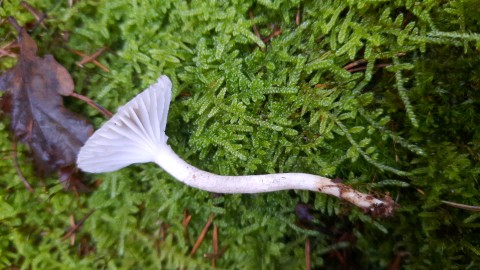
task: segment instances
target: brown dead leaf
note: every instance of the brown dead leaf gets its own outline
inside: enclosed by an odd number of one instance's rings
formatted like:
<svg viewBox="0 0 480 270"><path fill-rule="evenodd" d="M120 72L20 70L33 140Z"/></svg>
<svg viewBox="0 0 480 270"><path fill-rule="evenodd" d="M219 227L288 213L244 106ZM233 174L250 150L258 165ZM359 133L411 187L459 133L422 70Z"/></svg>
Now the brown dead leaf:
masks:
<svg viewBox="0 0 480 270"><path fill-rule="evenodd" d="M11 129L18 140L28 145L32 152L37 171L42 175L56 171L75 164L78 151L93 131L92 125L81 116L68 110L64 107L62 95L67 96L72 94L74 89L74 83L68 71L56 61L52 55L46 55L42 58L37 56L37 47L34 41L23 28L14 25L19 32L18 41L20 52L18 64L0 76L0 91L6 91L11 99Z"/></svg>

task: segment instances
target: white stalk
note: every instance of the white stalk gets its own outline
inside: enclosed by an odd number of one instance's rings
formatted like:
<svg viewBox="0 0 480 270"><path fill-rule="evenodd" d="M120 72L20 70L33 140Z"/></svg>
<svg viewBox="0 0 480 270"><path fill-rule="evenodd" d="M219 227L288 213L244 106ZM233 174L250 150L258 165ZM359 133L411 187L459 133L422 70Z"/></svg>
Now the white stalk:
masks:
<svg viewBox="0 0 480 270"><path fill-rule="evenodd" d="M171 83L167 76L161 76L156 83L137 96L120 109L112 118L93 134L80 151L77 162L79 168L85 171L95 173L113 171L135 163L154 162L175 178L189 186L210 192L221 193L259 193L293 189L300 190L308 190L328 194L345 200L363 209L374 216L389 216L393 214L396 204L387 195L384 201L355 190L343 184L334 182L329 178L303 173L285 173L262 175L234 176L221 176L201 170L187 163L176 154L167 144L167 138L165 131L168 109L171 98Z"/></svg>
<svg viewBox="0 0 480 270"><path fill-rule="evenodd" d="M314 175L302 173L284 173L260 175L234 176L224 176L211 173L201 170L187 163L182 159L166 144L155 157L154 162L175 178L183 183L192 187L211 192L232 194L239 193L260 193L294 189L299 190L308 190L332 195L350 202L368 211L373 211L377 207L386 203L371 196L359 192L340 183L334 183L331 179Z"/></svg>

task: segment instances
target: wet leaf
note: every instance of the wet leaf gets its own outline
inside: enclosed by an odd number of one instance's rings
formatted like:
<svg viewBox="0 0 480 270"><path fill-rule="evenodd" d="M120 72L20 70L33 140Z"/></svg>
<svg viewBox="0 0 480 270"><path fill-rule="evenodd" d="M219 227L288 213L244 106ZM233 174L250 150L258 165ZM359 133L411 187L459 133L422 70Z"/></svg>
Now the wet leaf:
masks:
<svg viewBox="0 0 480 270"><path fill-rule="evenodd" d="M80 148L93 131L91 124L81 116L64 108L62 95L67 96L73 94L74 84L69 72L54 59L52 55L46 55L42 58L37 56L37 47L34 41L23 28L19 28L18 42L21 49L18 64L0 76L0 91L6 91L9 97L11 118L11 129L18 141L27 144L32 152L37 171L42 175L56 171L75 164L77 154Z"/></svg>

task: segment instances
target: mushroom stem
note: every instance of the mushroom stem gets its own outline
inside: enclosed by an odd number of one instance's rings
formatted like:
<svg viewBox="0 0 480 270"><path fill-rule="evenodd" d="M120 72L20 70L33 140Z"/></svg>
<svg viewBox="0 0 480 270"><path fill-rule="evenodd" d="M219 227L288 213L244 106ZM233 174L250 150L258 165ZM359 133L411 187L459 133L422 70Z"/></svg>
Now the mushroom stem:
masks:
<svg viewBox="0 0 480 270"><path fill-rule="evenodd" d="M164 145L156 156L154 162L175 178L188 186L215 193L238 194L261 193L278 191L283 190L308 190L331 195L340 198L357 206L374 215L387 216L392 214L396 204L388 198L384 201L377 199L370 195L365 194L355 190L343 184L333 182L331 179L315 175L303 173L285 173L256 175L234 176L223 176L204 171L189 164L177 155L168 145Z"/></svg>
<svg viewBox="0 0 480 270"><path fill-rule="evenodd" d="M187 163L176 154L167 144L168 138L165 133L168 111L171 98L171 82L167 76L161 76L154 84L119 109L117 113L92 135L81 149L77 159L78 167L87 172L97 173L117 170L134 163L155 162L175 178L188 185L199 189L217 193L258 193L292 189L313 191L328 194L345 200L363 209L374 216L391 216L396 208L395 202L387 195L384 200L377 199L370 195L364 194L340 183L336 183L325 177L302 173L286 173L263 175L233 176L221 176L201 170Z"/></svg>

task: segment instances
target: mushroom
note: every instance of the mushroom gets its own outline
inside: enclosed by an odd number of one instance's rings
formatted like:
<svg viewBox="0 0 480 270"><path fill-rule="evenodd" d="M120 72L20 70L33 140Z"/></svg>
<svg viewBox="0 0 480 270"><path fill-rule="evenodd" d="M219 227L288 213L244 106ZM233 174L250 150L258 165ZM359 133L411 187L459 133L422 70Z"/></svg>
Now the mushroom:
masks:
<svg viewBox="0 0 480 270"><path fill-rule="evenodd" d="M396 207L395 203L388 195L382 200L355 190L348 186L335 182L328 178L304 173L284 173L260 175L232 176L223 176L204 171L189 164L177 155L166 142L168 138L165 131L171 95L172 84L169 78L163 74L156 82L119 109L117 113L90 137L80 151L77 160L78 167L85 172L98 173L115 171L134 163L154 162L175 178L189 186L210 192L227 194L240 193L259 193L293 189L300 190L307 190L329 194L347 201L363 209L374 216L388 216L392 215Z"/></svg>

